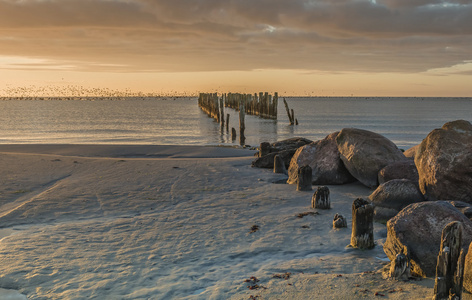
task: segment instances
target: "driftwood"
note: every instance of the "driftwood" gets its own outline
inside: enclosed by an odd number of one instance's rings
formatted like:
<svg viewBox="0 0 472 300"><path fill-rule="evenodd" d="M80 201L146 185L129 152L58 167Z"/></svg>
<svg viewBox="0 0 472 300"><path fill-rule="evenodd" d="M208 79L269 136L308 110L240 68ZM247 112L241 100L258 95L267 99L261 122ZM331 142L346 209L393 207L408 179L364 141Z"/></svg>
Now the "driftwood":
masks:
<svg viewBox="0 0 472 300"><path fill-rule="evenodd" d="M331 208L330 197L330 192L328 187L326 186L322 186L317 188L317 189L313 195L311 204L312 208L325 209L329 209Z"/></svg>
<svg viewBox="0 0 472 300"><path fill-rule="evenodd" d="M395 260L391 261L390 272L390 277L391 277L398 280L408 280L410 276L410 272L411 268L410 259L408 250L406 246L404 246L401 252L397 254Z"/></svg>
<svg viewBox="0 0 472 300"><path fill-rule="evenodd" d="M333 228L346 228L347 226L347 221L343 215L336 213L333 220Z"/></svg>
<svg viewBox="0 0 472 300"><path fill-rule="evenodd" d="M373 222L374 206L370 202L365 200L361 198L357 198L357 199L353 201L352 208L352 223L351 246L360 249L370 249L375 246L374 242L373 229Z"/></svg>
<svg viewBox="0 0 472 300"><path fill-rule="evenodd" d="M465 256L464 251L461 249L463 225L458 221L454 221L445 226L442 232L440 249L437 260L435 285L433 300L452 299L461 299Z"/></svg>
<svg viewBox="0 0 472 300"><path fill-rule="evenodd" d="M297 191L311 191L312 189L312 169L311 167L307 165L308 166L302 166L298 171L298 176Z"/></svg>

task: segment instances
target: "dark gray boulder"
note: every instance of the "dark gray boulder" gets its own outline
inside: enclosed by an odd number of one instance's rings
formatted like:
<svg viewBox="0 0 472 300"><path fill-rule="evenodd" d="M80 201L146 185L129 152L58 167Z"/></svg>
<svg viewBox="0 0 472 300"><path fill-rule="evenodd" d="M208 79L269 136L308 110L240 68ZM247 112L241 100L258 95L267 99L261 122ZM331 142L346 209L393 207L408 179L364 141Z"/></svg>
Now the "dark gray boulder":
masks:
<svg viewBox="0 0 472 300"><path fill-rule="evenodd" d="M410 204L424 201L424 198L417 185L406 179L394 179L380 185L368 198L373 202L375 206L374 219L377 221L386 221L396 215L402 209Z"/></svg>
<svg viewBox="0 0 472 300"><path fill-rule="evenodd" d="M419 175L419 188L428 200L457 200L472 203L472 125L469 121L459 120L444 124L442 128L433 130L421 143L415 158L415 163L417 167Z"/></svg>
<svg viewBox="0 0 472 300"><path fill-rule="evenodd" d="M292 158L298 148L310 143L312 143L312 141L304 138L298 137L293 138L273 143L268 147L264 142L264 149L262 157L258 152L257 157L252 163L252 167L263 168L274 168L274 157L278 154L284 162L287 169L289 166Z"/></svg>
<svg viewBox="0 0 472 300"><path fill-rule="evenodd" d="M336 138L338 149L340 153L340 157L348 171L359 181L370 188L374 188L378 186L378 172L386 166L395 162L408 159L404 155L393 142L381 135L370 131L352 128L345 128L340 131Z"/></svg>
<svg viewBox="0 0 472 300"><path fill-rule="evenodd" d="M407 179L414 183L414 184L418 185L419 178L418 171L415 164L414 160L409 159L405 160L398 161L388 165L380 170L378 174L378 180L380 185L391 180L396 179Z"/></svg>
<svg viewBox="0 0 472 300"><path fill-rule="evenodd" d="M340 158L340 154L337 147L336 138L339 132L336 132L329 135L324 139L306 145L297 149L291 160L288 170L289 177L287 183L292 184L296 184L298 180L298 169L307 165L312 168L312 183L316 185L335 185L347 183L355 181L355 180L345 167L344 164Z"/></svg>
<svg viewBox="0 0 472 300"><path fill-rule="evenodd" d="M395 216L387 222L387 238L383 247L386 254L391 261L395 259L396 255L401 252L404 246L408 247L412 268L412 274L423 277L430 277L435 276L436 266L441 240L442 231L446 225L453 221L457 221L461 222L464 228L463 237L463 247L468 247L472 239L472 222L462 213L449 203L445 201L428 201L412 204L406 207Z"/></svg>

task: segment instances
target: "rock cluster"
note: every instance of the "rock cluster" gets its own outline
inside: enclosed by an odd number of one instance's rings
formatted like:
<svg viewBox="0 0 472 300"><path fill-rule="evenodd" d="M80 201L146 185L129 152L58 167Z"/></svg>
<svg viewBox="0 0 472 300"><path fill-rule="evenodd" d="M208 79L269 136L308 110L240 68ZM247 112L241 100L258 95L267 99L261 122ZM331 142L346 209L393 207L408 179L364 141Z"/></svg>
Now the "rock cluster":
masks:
<svg viewBox="0 0 472 300"><path fill-rule="evenodd" d="M324 139L314 142L305 139L297 138L265 146L265 154L254 161L252 166L259 167L273 168L273 158L277 153L283 158L288 170L288 184L298 184L299 169L308 165L312 170L312 183L316 185L328 185L348 183L357 180L368 187L376 190L368 197L375 207L375 219L379 221L387 221L387 239L383 247L390 260L394 261L403 250L408 249L412 275L434 277L443 228L452 221L459 221L463 227L462 247L467 250L472 241L472 195L472 125L469 121L459 120L444 124L441 128L433 130L420 144L408 150L404 153L391 141L379 134L361 129L345 128L329 135ZM464 286L471 293L472 291L472 274L472 252L466 258Z"/></svg>
<svg viewBox="0 0 472 300"><path fill-rule="evenodd" d="M288 168L291 160L297 149L307 144L312 143L312 141L304 138L298 137L293 138L277 142L267 145L263 143L265 147L264 151L260 151L257 155L259 156L252 162L252 167L265 168L274 168L274 158L277 154L284 161L286 168Z"/></svg>

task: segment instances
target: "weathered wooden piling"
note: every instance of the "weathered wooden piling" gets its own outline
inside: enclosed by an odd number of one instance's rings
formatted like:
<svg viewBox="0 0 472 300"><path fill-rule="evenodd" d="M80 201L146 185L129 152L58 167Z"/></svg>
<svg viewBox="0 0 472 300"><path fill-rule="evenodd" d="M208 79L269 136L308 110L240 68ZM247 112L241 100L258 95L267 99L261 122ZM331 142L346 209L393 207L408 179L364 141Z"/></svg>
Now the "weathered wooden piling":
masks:
<svg viewBox="0 0 472 300"><path fill-rule="evenodd" d="M224 116L224 96L223 95L220 99L219 97L219 105L220 127L222 131L224 128L225 119Z"/></svg>
<svg viewBox="0 0 472 300"><path fill-rule="evenodd" d="M374 247L373 224L374 206L368 201L361 198L357 198L357 199L353 201L352 208L352 224L351 245L352 247L362 249L370 249Z"/></svg>
<svg viewBox="0 0 472 300"><path fill-rule="evenodd" d="M333 228L346 228L347 226L347 221L343 215L336 213L333 220Z"/></svg>
<svg viewBox="0 0 472 300"><path fill-rule="evenodd" d="M311 191L312 189L312 168L308 165L304 166L303 166L298 169L298 174L297 191Z"/></svg>
<svg viewBox="0 0 472 300"><path fill-rule="evenodd" d="M232 127L231 136L232 141L235 141L237 136L237 134L235 128Z"/></svg>
<svg viewBox="0 0 472 300"><path fill-rule="evenodd" d="M390 270L390 277L395 279L398 280L408 280L410 276L410 271L411 267L409 253L407 247L408 246L403 246L403 248L401 252L397 254L395 260L391 261Z"/></svg>
<svg viewBox="0 0 472 300"><path fill-rule="evenodd" d="M240 135L239 137L240 145L245 145L245 102L243 98L239 103L239 129Z"/></svg>
<svg viewBox="0 0 472 300"><path fill-rule="evenodd" d="M287 174L288 174L285 164L285 163L281 157L280 155L275 155L274 160L274 173Z"/></svg>
<svg viewBox="0 0 472 300"><path fill-rule="evenodd" d="M287 114L289 119L290 125L293 125L294 123L292 117L292 113L291 115L290 110L287 102L284 97L283 100Z"/></svg>
<svg viewBox="0 0 472 300"><path fill-rule="evenodd" d="M450 299L461 299L462 292L463 276L465 256L464 252L461 248L463 227L461 223L457 221L454 221L445 226L442 232L440 248L437 261L436 274L433 299L435 300Z"/></svg>
<svg viewBox="0 0 472 300"><path fill-rule="evenodd" d="M229 129L229 124L230 114L227 114L226 117L226 130L228 133Z"/></svg>
<svg viewBox="0 0 472 300"><path fill-rule="evenodd" d="M325 209L329 209L331 208L330 203L330 192L328 187L326 186L320 186L322 187L318 187L314 194L313 194L311 203L312 207L312 208Z"/></svg>

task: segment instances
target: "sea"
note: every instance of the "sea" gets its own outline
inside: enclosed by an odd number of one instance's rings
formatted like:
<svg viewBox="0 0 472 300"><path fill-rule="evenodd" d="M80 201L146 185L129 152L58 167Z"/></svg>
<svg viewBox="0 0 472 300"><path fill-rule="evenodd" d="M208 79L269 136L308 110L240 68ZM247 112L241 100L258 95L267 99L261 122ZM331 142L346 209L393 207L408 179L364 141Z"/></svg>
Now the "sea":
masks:
<svg viewBox="0 0 472 300"><path fill-rule="evenodd" d="M190 145L239 146L239 138L231 140L231 127L239 131L239 113L226 107L225 114L230 114L228 131L198 108L196 97L137 97L115 98L88 97L81 98L0 98L0 144L109 144ZM347 127L364 129L376 132L390 139L401 149L407 149L418 144L435 128L439 128L446 122L462 119L472 122L472 98L428 98L406 97L285 97L289 107L294 110L298 125L290 125L283 101L279 101L277 120L269 120L254 116L246 115L246 145L256 147L262 142L273 142L295 137L302 137L315 141L323 138L329 134Z"/></svg>

